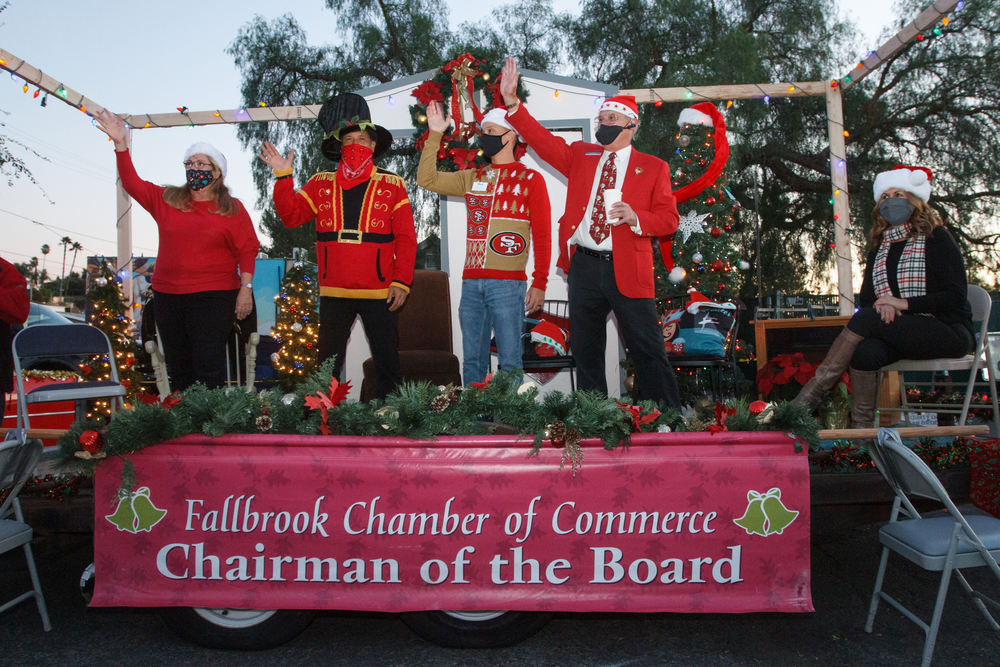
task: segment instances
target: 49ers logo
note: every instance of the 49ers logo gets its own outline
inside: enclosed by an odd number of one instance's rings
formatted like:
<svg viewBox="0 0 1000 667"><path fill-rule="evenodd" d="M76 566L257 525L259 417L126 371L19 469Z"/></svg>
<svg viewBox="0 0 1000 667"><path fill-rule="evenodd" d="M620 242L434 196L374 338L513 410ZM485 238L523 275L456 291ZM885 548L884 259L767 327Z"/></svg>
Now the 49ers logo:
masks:
<svg viewBox="0 0 1000 667"><path fill-rule="evenodd" d="M526 247L526 241L524 237L514 232L502 232L493 236L489 243L490 248L496 253L501 255L510 256L518 255L525 251Z"/></svg>

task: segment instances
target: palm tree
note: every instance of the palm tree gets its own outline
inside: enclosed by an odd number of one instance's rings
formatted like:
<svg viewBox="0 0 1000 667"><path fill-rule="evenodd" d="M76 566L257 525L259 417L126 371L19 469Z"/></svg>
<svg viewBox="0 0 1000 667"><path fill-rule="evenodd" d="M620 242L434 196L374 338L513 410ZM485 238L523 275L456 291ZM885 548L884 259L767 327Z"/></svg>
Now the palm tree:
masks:
<svg viewBox="0 0 1000 667"><path fill-rule="evenodd" d="M79 251L83 249L83 246L78 242L74 241L70 247L71 250L73 250L73 255L71 261L70 275L73 273L73 269L75 265L75 260Z"/></svg>
<svg viewBox="0 0 1000 667"><path fill-rule="evenodd" d="M64 249L61 274L60 295L64 295L65 281L65 262L68 246L73 243L72 239L67 236L63 236L60 242Z"/></svg>

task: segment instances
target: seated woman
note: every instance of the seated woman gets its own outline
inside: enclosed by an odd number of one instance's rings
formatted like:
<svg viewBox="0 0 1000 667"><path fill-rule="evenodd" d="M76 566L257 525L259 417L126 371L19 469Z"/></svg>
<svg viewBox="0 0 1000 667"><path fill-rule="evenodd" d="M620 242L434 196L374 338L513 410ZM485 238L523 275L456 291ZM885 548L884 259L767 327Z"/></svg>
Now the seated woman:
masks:
<svg viewBox="0 0 1000 667"><path fill-rule="evenodd" d="M970 307L966 295L966 272L959 247L936 212L929 205L931 171L925 168L898 166L891 170L878 174L874 182L875 207L859 308L836 339L816 373L793 401L816 407L846 369L850 370L852 405L851 425L856 428L873 428L880 368L903 358L920 359L963 356L973 349L974 337Z"/></svg>

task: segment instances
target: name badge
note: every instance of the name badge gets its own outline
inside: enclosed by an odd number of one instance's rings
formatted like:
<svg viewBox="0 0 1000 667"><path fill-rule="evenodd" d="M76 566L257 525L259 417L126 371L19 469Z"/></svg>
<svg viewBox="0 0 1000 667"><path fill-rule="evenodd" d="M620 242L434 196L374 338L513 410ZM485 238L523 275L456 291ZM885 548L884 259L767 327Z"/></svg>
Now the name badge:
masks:
<svg viewBox="0 0 1000 667"><path fill-rule="evenodd" d="M486 192L488 185L486 182L474 182L471 187L472 192Z"/></svg>

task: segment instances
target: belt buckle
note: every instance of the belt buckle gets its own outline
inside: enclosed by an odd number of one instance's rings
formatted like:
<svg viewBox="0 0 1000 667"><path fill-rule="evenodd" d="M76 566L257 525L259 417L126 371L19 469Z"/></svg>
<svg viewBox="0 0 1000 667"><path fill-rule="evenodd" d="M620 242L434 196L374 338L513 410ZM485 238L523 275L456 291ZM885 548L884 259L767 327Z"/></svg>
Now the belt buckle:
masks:
<svg viewBox="0 0 1000 667"><path fill-rule="evenodd" d="M343 229L338 232L338 242L352 244L362 244L362 233L358 230L345 230ZM349 236L345 236L346 233Z"/></svg>

